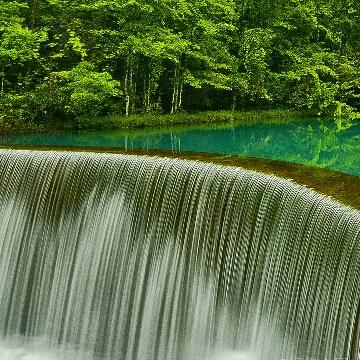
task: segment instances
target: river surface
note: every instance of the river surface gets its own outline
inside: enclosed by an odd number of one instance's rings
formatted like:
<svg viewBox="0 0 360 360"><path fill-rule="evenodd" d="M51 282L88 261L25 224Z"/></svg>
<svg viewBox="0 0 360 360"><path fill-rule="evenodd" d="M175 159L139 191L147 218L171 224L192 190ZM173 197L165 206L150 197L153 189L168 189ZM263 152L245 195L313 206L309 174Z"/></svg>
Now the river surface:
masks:
<svg viewBox="0 0 360 360"><path fill-rule="evenodd" d="M39 145L81 147L87 146L91 147L160 150L171 150L175 152L199 152L260 158L277 160L320 167L360 176L360 121L345 129L339 129L333 121L320 121L316 119L306 119L308 120L285 123L260 123L248 125L240 124L224 125L176 127L155 129L113 130L70 132L47 134L34 134L30 133L13 135L0 135L0 145Z"/></svg>

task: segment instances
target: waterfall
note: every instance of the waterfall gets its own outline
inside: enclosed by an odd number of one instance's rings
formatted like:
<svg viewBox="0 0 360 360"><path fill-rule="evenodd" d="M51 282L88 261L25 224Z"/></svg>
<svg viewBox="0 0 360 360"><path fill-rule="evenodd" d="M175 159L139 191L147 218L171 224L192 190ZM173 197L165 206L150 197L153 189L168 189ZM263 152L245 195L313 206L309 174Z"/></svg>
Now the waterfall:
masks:
<svg viewBox="0 0 360 360"><path fill-rule="evenodd" d="M0 150L0 352L19 351L17 360L40 350L39 358L127 360L293 360L297 358L323 360L360 359L360 213L291 181L242 169L175 159L107 154ZM33 343L40 343L35 352Z"/></svg>

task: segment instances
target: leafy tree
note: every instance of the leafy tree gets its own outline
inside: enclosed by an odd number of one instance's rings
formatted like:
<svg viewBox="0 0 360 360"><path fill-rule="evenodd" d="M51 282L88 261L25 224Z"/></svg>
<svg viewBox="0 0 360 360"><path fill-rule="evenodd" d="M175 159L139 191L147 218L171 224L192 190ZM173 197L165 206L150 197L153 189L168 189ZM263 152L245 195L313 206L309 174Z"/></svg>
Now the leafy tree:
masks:
<svg viewBox="0 0 360 360"><path fill-rule="evenodd" d="M40 54L40 45L46 38L46 33L42 31L35 32L24 27L20 24L15 24L5 28L1 35L0 50L1 75L1 92L4 92L5 80L8 75L12 83L9 83L10 87L18 87L24 85L29 85L33 80L31 76L31 67L39 60ZM13 71L16 69L16 73Z"/></svg>
<svg viewBox="0 0 360 360"><path fill-rule="evenodd" d="M232 80L235 98L234 99L233 108L236 108L236 101L238 94L241 99L243 104L246 101L255 104L267 103L271 101L271 95L269 89L269 81L272 75L269 66L269 60L272 42L274 37L273 31L267 29L255 28L245 30L242 36L239 46L236 66L234 70L234 74Z"/></svg>
<svg viewBox="0 0 360 360"><path fill-rule="evenodd" d="M110 74L106 72L97 72L93 64L83 61L69 71L53 72L47 80L42 84L38 86L32 98L34 109L42 115L52 118L56 116L64 115L70 117L77 117L85 115L96 116L110 110L113 104L113 99L120 97L120 83L112 78Z"/></svg>

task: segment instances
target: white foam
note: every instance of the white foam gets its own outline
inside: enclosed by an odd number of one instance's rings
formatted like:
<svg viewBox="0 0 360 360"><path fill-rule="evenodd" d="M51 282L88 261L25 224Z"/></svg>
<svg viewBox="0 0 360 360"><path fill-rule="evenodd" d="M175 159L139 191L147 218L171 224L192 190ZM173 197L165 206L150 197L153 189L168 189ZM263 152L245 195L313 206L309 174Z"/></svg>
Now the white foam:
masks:
<svg viewBox="0 0 360 360"><path fill-rule="evenodd" d="M224 352L216 355L212 360L256 360L254 356L250 353L241 351L242 352L234 351L227 351L229 352Z"/></svg>
<svg viewBox="0 0 360 360"><path fill-rule="evenodd" d="M74 351L66 350L55 348L51 348L46 345L46 341L42 339L37 339L30 342L25 342L18 339L12 339L0 341L0 360L71 360L90 359L86 355Z"/></svg>
<svg viewBox="0 0 360 360"><path fill-rule="evenodd" d="M0 347L0 360L61 360L66 358L62 357L60 357L54 354L49 353L44 351L45 352L37 351L33 351L23 348L19 348L15 349L11 348L7 348L3 346L4 347Z"/></svg>

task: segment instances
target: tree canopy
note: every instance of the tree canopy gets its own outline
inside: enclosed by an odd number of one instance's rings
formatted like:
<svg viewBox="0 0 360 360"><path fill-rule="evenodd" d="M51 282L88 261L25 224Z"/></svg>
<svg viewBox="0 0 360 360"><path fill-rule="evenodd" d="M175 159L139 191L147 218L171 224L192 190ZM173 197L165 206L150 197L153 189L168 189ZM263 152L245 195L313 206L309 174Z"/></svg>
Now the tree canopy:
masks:
<svg viewBox="0 0 360 360"><path fill-rule="evenodd" d="M360 110L360 1L354 0L128 0L0 0L0 105L2 109L0 120L17 121L28 119L35 121L47 121L57 119L65 121L81 116L188 111L205 110L261 108L285 108L307 110L314 114L341 117Z"/></svg>

